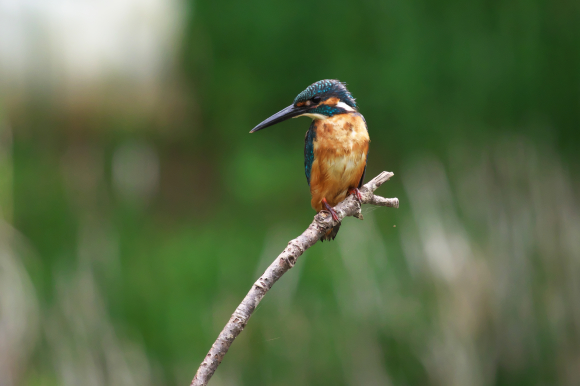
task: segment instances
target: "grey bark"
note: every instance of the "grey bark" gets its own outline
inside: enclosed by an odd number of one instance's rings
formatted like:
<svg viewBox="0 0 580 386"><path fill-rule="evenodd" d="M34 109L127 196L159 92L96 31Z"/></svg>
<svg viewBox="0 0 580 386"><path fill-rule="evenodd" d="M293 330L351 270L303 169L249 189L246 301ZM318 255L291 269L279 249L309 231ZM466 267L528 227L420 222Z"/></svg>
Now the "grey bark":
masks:
<svg viewBox="0 0 580 386"><path fill-rule="evenodd" d="M245 327L250 317L264 296L277 280L287 271L295 265L297 258L303 254L305 250L314 245L326 231L337 224L328 211L322 211L315 216L313 221L310 225L300 236L290 241L284 250L266 270L264 274L257 280L241 303L237 308L202 362L190 386L205 386L213 375L232 343ZM399 202L397 198L386 198L374 195L375 190L394 175L392 172L383 172L363 186L360 190L362 197L362 204L368 204L398 208ZM352 216L362 219L361 204L350 194L346 199L334 207L340 221L347 216Z"/></svg>

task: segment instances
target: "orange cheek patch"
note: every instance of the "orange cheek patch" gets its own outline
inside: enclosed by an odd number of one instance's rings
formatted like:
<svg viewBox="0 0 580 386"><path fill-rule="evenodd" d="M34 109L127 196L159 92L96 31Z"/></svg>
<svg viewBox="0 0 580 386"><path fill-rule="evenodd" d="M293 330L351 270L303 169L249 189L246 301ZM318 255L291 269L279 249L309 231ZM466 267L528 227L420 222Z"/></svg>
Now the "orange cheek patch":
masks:
<svg viewBox="0 0 580 386"><path fill-rule="evenodd" d="M321 104L323 104L331 106L336 106L339 101L339 99L335 97L332 97L322 102Z"/></svg>

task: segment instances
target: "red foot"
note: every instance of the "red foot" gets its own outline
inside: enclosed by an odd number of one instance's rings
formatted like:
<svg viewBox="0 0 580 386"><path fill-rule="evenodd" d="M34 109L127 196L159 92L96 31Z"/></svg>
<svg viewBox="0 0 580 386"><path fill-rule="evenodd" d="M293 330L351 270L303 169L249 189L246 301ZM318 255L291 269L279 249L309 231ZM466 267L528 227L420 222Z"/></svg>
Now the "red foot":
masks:
<svg viewBox="0 0 580 386"><path fill-rule="evenodd" d="M354 195L357 200L361 203L363 198L361 193L358 188L352 188L348 190L348 193Z"/></svg>
<svg viewBox="0 0 580 386"><path fill-rule="evenodd" d="M323 197L322 202L326 209L331 214L334 221L339 221L339 218L336 212L328 203L325 197L324 199Z"/></svg>

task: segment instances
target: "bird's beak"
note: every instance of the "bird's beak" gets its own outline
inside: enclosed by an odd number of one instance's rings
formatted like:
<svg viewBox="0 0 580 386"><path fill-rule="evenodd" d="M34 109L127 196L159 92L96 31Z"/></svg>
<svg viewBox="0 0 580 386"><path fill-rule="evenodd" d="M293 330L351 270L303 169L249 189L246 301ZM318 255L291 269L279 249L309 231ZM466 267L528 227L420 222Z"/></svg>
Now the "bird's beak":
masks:
<svg viewBox="0 0 580 386"><path fill-rule="evenodd" d="M273 115L262 122L251 130L250 133L252 133L291 118L296 117L305 113L308 111L309 107L305 106L301 107L296 107L293 105L291 105L286 108Z"/></svg>

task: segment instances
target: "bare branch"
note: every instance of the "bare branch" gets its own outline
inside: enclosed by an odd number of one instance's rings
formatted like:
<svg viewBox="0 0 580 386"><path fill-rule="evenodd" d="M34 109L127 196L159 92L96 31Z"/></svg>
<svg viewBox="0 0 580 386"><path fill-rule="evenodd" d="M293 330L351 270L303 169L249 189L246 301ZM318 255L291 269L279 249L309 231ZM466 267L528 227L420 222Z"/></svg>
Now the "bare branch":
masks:
<svg viewBox="0 0 580 386"><path fill-rule="evenodd" d="M301 235L289 242L287 247L283 251L267 269L263 275L257 280L241 303L237 308L202 362L190 386L203 386L207 384L235 339L245 327L250 317L266 293L283 274L295 265L297 258L303 254L305 250L312 246L332 227L337 224L327 211L322 211L315 216L313 221L310 225ZM397 198L385 198L374 195L374 191L393 176L393 172L383 172L363 186L360 190L363 204L368 204L398 208L399 202ZM351 195L333 208L339 216L339 221L348 216L353 216L362 219L361 210L361 204Z"/></svg>

